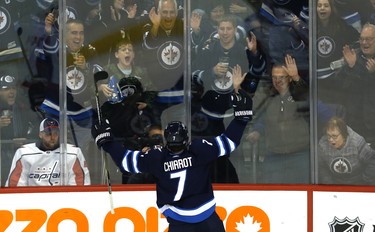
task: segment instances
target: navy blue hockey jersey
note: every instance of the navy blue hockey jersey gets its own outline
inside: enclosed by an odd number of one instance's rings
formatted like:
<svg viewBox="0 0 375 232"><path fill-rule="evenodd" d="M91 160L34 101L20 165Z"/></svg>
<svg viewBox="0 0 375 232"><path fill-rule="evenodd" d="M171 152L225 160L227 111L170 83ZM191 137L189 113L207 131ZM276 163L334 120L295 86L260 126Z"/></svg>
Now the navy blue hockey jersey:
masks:
<svg viewBox="0 0 375 232"><path fill-rule="evenodd" d="M103 146L104 150L110 153L111 157L120 168L122 172L128 172L135 173L146 172L152 174L156 177L157 199L157 204L161 213L168 217L181 221L192 223L201 222L210 216L215 210L216 205L210 178L210 164L219 157L228 155L239 145L246 123L234 119L222 135L209 139L193 139L188 149L179 154L172 154L165 148L161 147L157 147L146 153L139 151L134 151L123 148L121 144L115 142L107 143Z"/></svg>

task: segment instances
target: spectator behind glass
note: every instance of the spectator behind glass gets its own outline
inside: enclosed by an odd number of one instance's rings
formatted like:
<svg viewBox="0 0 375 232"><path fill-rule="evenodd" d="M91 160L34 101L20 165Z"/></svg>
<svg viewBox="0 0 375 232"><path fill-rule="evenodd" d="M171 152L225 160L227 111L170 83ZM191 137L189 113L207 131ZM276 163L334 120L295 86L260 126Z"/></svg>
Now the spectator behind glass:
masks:
<svg viewBox="0 0 375 232"><path fill-rule="evenodd" d="M229 11L232 15L233 14L237 16L242 20L249 16L249 15L254 13L251 5L248 1L238 0L231 0L230 2Z"/></svg>
<svg viewBox="0 0 375 232"><path fill-rule="evenodd" d="M346 23L354 28L359 32L362 30L362 26L369 20L368 16L369 12L373 11L370 1L368 0L353 1L351 0L334 0L334 2L338 11L339 15L344 19Z"/></svg>
<svg viewBox="0 0 375 232"><path fill-rule="evenodd" d="M154 105L153 108L155 116L159 118L164 110L172 106L183 102L183 98L184 94L183 89L183 78L184 68L183 61L184 57L183 53L184 25L182 20L178 15L178 10L176 0L160 0L158 3L158 8L153 7L149 13L149 18L151 22L150 28L145 32L144 37L143 46L145 50L144 63L146 63L149 73L152 73L151 79L155 89L159 92Z"/></svg>
<svg viewBox="0 0 375 232"><path fill-rule="evenodd" d="M334 4L334 0L317 0L317 14L318 18L317 23L317 50L318 58L317 60L318 94L319 99L326 103L343 104L342 99L344 99L345 92L336 87L340 86L341 78L334 78L337 70L334 64L338 63L338 61L342 61L342 49L345 45L349 45L352 47L357 47L357 43L359 34L354 28L346 24L345 22L338 14ZM335 91L331 91L333 86L335 86Z"/></svg>
<svg viewBox="0 0 375 232"><path fill-rule="evenodd" d="M212 40L219 39L218 28L220 22L223 16L230 14L235 17L236 21L235 36L238 41L244 42L247 34L245 29L243 25L243 21L234 14L229 12L229 3L223 0L215 1L211 1L202 2L196 5L198 6L192 11L191 18L191 29L192 53L193 57Z"/></svg>
<svg viewBox="0 0 375 232"><path fill-rule="evenodd" d="M202 97L200 110L206 120L206 123L198 123L203 117L197 117L197 112L192 111L193 118L192 136L213 136L221 134L225 130L224 119L233 116L227 112L231 107L230 95L233 89L232 85L233 79L233 68L239 66L243 70L249 70L244 81L240 86L248 93L253 93L259 77L266 68L266 63L257 47L257 41L254 33L250 38L246 38L247 46L244 45L240 40L236 40L236 35L237 21L235 16L231 15L225 15L219 21L218 34L220 39L213 39L198 55L194 65L193 79L194 85L201 85L205 92ZM238 183L239 181L235 168L227 156L216 159L212 168L212 174L213 182L218 183Z"/></svg>
<svg viewBox="0 0 375 232"><path fill-rule="evenodd" d="M202 49L206 41L211 37L213 33L217 32L218 26L218 22L221 17L225 15L227 6L222 0L217 1L213 1L209 1L201 2L196 2L195 7L193 5L193 10L191 14L191 35L192 47L193 47L192 51L192 55L195 55L198 51Z"/></svg>
<svg viewBox="0 0 375 232"><path fill-rule="evenodd" d="M18 89L17 80L13 74L9 75L2 71L1 70L0 77L0 129L1 137L0 135L1 148L0 153L1 157L1 185L4 185L15 150L27 139L34 139L36 138L34 130L40 122L36 113L31 110L29 106L25 104L26 97L23 99Z"/></svg>
<svg viewBox="0 0 375 232"><path fill-rule="evenodd" d="M66 104L67 108L67 114L71 129L69 135L77 146L79 146L85 154L89 146L89 142L92 141L88 132L92 124L92 118L97 116L93 108L94 99L95 93L93 72L98 68L96 52L93 47L84 45L85 39L85 35L84 24L78 20L71 19L66 22L66 31L65 42L67 47L66 54L66 76L67 100ZM44 111L46 117L58 118L60 109L59 106L59 86L60 82L59 67L59 35L52 26L55 21L55 14L49 13L45 19L45 30L48 35L44 41L43 47L45 55L49 58L50 64L45 66L51 76L51 81L46 89L46 97L40 108Z"/></svg>
<svg viewBox="0 0 375 232"><path fill-rule="evenodd" d="M342 58L342 49L344 45L348 45L355 46L358 40L359 33L352 27L346 24L344 20L338 15L337 11L333 2L335 0L317 0L317 14L318 18L317 23L317 35L318 65L318 78L321 79L327 78L333 74L334 70L332 70L330 66L331 62L338 60Z"/></svg>
<svg viewBox="0 0 375 232"><path fill-rule="evenodd" d="M147 147L142 148L142 152L145 152L150 149L159 146L163 146L164 144L163 139L164 135L161 125L157 124L152 124L148 129L148 134L147 141L145 141L145 146ZM156 183L156 179L155 178L152 174L146 173L137 173L135 174L131 174L129 178L127 183L130 184L152 184Z"/></svg>
<svg viewBox="0 0 375 232"><path fill-rule="evenodd" d="M113 96L116 97L117 91L113 88L122 78L135 77L141 82L144 93L144 97L145 103L149 104L149 108L155 99L157 93L155 91L151 91L154 87L148 74L148 70L143 66L136 64L136 53L135 48L130 40L126 39L121 39L116 45L114 54L116 61L104 67L104 70L108 71L109 80L103 81L98 82L99 85L98 90L104 94L106 98L111 100Z"/></svg>
<svg viewBox="0 0 375 232"><path fill-rule="evenodd" d="M101 108L102 112L104 118L108 119L113 131L112 134L126 146L133 149L142 149L143 145L142 143L147 135L147 129L150 125L155 123L156 121L151 108L144 101L144 94L142 85L138 78L132 77L123 77L118 84L121 96L119 101L115 102L108 101L103 104ZM128 183L128 175L122 175L122 183Z"/></svg>
<svg viewBox="0 0 375 232"><path fill-rule="evenodd" d="M161 126L162 125L156 124L152 125L151 125L148 130L148 138L149 140L147 146L152 147L158 145L162 145L164 144L163 139L163 130Z"/></svg>
<svg viewBox="0 0 375 232"><path fill-rule="evenodd" d="M345 45L343 49L343 54L345 61L345 65L341 68L337 74L342 84L345 97L345 101L344 105L346 109L346 114L345 119L347 124L355 131L364 137L366 141L372 145L375 145L375 93L373 90L373 86L375 86L375 81L374 77L375 73L375 25L371 24L365 24L362 29L359 40L360 44L360 49L351 48L349 45Z"/></svg>
<svg viewBox="0 0 375 232"><path fill-rule="evenodd" d="M292 183L309 183L309 159L309 140L310 136L309 131L309 109L308 96L309 90L308 85L299 75L295 59L288 55L285 58L285 65L274 64L272 68L272 73L273 93L258 111L258 118L246 138L252 142L258 142L261 135L264 140L266 150L264 154L264 162L260 165L261 179L258 183L277 183L281 184Z"/></svg>
<svg viewBox="0 0 375 232"><path fill-rule="evenodd" d="M147 128L151 125L156 123L151 110L144 101L144 94L141 82L136 77L127 77L121 79L118 85L121 92L120 102L112 102L108 101L103 104L101 108L102 112L104 118L108 119L112 128L112 132L115 137L120 138L125 141L126 146L130 147L133 149L141 149L144 145L140 143L145 136L147 136Z"/></svg>
<svg viewBox="0 0 375 232"><path fill-rule="evenodd" d="M59 122L51 118L45 118L40 124L39 136L40 140L38 142L26 144L17 150L14 156L6 185L10 187L21 186L56 186L65 185L61 181L61 176L65 175L67 179L67 185L90 185L90 177L86 162L80 148L67 143L66 154L67 159L66 162L68 173L61 173L61 158L59 136Z"/></svg>
<svg viewBox="0 0 375 232"><path fill-rule="evenodd" d="M375 151L368 145L363 137L347 126L344 120L337 117L332 117L326 125L326 134L320 139L319 144L318 156L319 166L318 172L319 176L318 182L321 184L360 185L375 185Z"/></svg>
<svg viewBox="0 0 375 232"><path fill-rule="evenodd" d="M369 4L369 8L368 6L366 13L363 13L364 17L361 17L365 19L364 20L363 22L369 22L373 24L375 24L375 0L367 0ZM366 4L365 6L367 6Z"/></svg>
<svg viewBox="0 0 375 232"><path fill-rule="evenodd" d="M140 48L142 43L144 28L142 27L146 24L145 17L137 17L138 11L138 7L136 3L128 1L120 0L109 0L105 1L102 1L101 8L101 21L105 26L104 30L96 32L97 37L102 37L94 44L109 53L108 54L112 55L114 51L115 46L118 41L125 38L129 39L133 42L133 46ZM108 63L113 62L110 55ZM91 29L95 30L96 25L92 25Z"/></svg>
<svg viewBox="0 0 375 232"><path fill-rule="evenodd" d="M242 70L249 70L241 87L249 93L254 93L260 76L262 75L266 67L266 63L261 52L257 48L257 40L254 34L249 38L245 38L246 46L240 41L235 38L237 21L234 15L225 15L219 20L218 39L214 39L208 43L206 47L200 51L192 66L193 74L193 84L203 86L204 94L202 97L202 111L210 117L212 121L218 121L222 122L226 116L226 111L231 108L230 99L230 94L232 87L233 67L239 65ZM201 135L219 135L224 129L224 125L218 126L215 131L207 131ZM204 130L201 127L200 131Z"/></svg>
<svg viewBox="0 0 375 232"><path fill-rule="evenodd" d="M277 1L265 0L260 11L260 13L272 23L269 29L269 41L268 52L272 63L283 63L286 55L291 55L296 61L301 77L307 82L309 67L309 41L308 18L308 14L305 14L306 8L302 7L308 5L308 1L304 0L302 1L298 0L286 1Z"/></svg>

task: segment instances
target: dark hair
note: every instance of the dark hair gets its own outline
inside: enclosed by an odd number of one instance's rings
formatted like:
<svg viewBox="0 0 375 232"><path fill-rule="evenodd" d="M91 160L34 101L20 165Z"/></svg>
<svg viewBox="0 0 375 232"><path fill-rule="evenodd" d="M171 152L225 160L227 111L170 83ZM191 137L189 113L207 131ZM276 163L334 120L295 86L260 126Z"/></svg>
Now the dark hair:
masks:
<svg viewBox="0 0 375 232"><path fill-rule="evenodd" d="M118 51L121 46L126 45L132 45L133 47L133 44L131 40L127 38L123 38L125 39L121 39L116 43L115 47L115 51Z"/></svg>
<svg viewBox="0 0 375 232"><path fill-rule="evenodd" d="M234 27L235 29L238 25L238 24L236 16L235 16L231 14L226 14L222 16L219 20L217 24L218 25L223 22L228 22L232 23L232 24Z"/></svg>

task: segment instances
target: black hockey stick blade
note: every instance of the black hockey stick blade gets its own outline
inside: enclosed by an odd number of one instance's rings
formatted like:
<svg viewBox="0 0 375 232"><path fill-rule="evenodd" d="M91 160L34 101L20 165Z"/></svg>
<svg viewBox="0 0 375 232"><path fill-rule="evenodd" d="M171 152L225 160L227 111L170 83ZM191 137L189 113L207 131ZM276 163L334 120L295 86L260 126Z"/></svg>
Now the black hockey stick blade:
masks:
<svg viewBox="0 0 375 232"><path fill-rule="evenodd" d="M100 71L99 71L95 73L94 74L94 78L95 82L98 82L99 80L103 80L108 78L108 73L106 71L102 70Z"/></svg>

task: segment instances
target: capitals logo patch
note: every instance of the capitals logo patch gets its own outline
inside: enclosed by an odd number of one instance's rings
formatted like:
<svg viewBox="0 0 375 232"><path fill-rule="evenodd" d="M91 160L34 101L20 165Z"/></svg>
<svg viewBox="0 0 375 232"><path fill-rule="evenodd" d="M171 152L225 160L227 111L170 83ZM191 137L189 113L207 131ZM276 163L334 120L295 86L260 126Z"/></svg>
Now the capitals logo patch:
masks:
<svg viewBox="0 0 375 232"><path fill-rule="evenodd" d="M74 66L71 66L67 68L66 75L66 84L68 88L68 92L74 95L77 94L78 94L85 90L87 85L84 73L81 69Z"/></svg>
<svg viewBox="0 0 375 232"><path fill-rule="evenodd" d="M0 35L6 32L9 28L11 24L11 17L8 11L8 10L3 7L0 6Z"/></svg>
<svg viewBox="0 0 375 232"><path fill-rule="evenodd" d="M329 223L330 231L331 232L363 232L364 226L365 224L361 222L360 221L358 217L357 218L353 220L346 217L343 219L338 219L336 216L333 221Z"/></svg>
<svg viewBox="0 0 375 232"><path fill-rule="evenodd" d="M317 47L319 56L323 57L327 57L331 55L335 50L336 47L335 42L332 38L325 36L318 38L317 43Z"/></svg>
<svg viewBox="0 0 375 232"><path fill-rule="evenodd" d="M181 65L183 59L182 54L182 45L174 41L168 41L160 46L157 52L157 56L159 63L163 68L168 69L175 69Z"/></svg>

